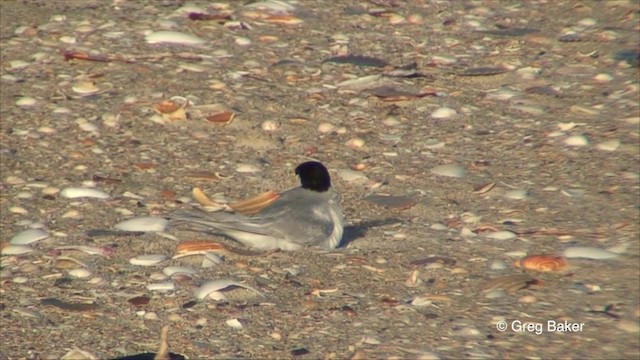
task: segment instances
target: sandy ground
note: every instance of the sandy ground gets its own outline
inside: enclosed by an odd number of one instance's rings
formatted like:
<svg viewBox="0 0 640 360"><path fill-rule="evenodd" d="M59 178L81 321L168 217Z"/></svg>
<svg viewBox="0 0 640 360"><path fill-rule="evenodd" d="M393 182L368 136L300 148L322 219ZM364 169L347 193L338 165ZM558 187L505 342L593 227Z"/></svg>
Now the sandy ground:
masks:
<svg viewBox="0 0 640 360"><path fill-rule="evenodd" d="M629 358L640 357L639 173L638 49L640 28L637 2L433 1L298 1L289 9L280 2L265 2L271 10L241 1L215 5L193 2L189 10L220 17L191 21L182 1L70 2L4 1L0 3L2 69L0 100L0 239L5 246L21 230L41 227L50 236L30 245L31 253L2 256L0 315L0 359L59 358L76 347L103 359L157 350L162 326L170 325L169 348L192 359L211 358ZM329 166L349 224L342 248L330 252L317 249L252 256L225 252L223 264L204 269L195 257L166 261L151 267L132 266L128 259L143 254L174 255L178 242L194 240L227 241L168 228L176 240L152 232L139 236L86 236L89 229L105 229L134 216L161 215L192 206L192 187L235 200L296 185L294 166L310 158ZM559 271L541 272L512 265L531 254L567 254L566 250L582 252ZM207 280L227 279L256 288L264 297L243 289L226 290L227 301L194 301L194 291ZM188 120L164 121L153 106L176 95L192 102ZM147 44L144 34L160 30L179 31L205 39L201 45ZM236 114L231 124L214 124L191 110L214 103ZM93 187L110 195L109 199L65 198L62 188ZM196 268L196 275L162 280L162 270L170 264ZM114 249L113 257L56 249L69 244ZM148 291L147 284L172 281L174 291ZM372 195L393 195L380 205L370 201ZM431 170L447 164L442 176ZM72 276L87 271L87 279ZM388 206L394 198L402 205Z"/></svg>

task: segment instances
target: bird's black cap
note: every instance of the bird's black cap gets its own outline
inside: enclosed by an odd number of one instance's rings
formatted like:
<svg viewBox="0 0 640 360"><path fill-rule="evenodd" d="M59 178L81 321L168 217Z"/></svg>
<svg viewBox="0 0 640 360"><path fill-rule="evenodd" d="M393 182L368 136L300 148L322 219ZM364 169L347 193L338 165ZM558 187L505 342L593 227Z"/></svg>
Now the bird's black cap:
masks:
<svg viewBox="0 0 640 360"><path fill-rule="evenodd" d="M301 164L296 167L295 172L300 178L301 186L303 188L318 192L326 192L331 186L331 182L329 173L326 167L322 163L314 161L309 161Z"/></svg>

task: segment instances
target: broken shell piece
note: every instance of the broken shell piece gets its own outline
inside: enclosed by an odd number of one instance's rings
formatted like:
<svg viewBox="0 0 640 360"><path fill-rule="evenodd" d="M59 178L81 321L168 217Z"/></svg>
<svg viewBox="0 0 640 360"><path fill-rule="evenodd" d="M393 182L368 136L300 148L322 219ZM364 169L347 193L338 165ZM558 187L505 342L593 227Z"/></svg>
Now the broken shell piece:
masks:
<svg viewBox="0 0 640 360"><path fill-rule="evenodd" d="M235 117L235 112L229 111L224 111L217 113L211 114L205 117L206 120L212 123L221 124L228 124L232 122Z"/></svg>
<svg viewBox="0 0 640 360"><path fill-rule="evenodd" d="M100 90L95 84L93 81L79 81L72 86L72 90L78 94L84 96L86 96L94 94L100 91Z"/></svg>
<svg viewBox="0 0 640 360"><path fill-rule="evenodd" d="M582 258L599 260L613 258L619 256L619 254L613 252L598 248L594 247L586 247L578 246L567 248L563 253L563 255L568 258Z"/></svg>
<svg viewBox="0 0 640 360"><path fill-rule="evenodd" d="M264 295L256 289L247 285L235 281L220 279L222 280L215 280L207 282L201 286L196 290L195 295L198 300L202 300L208 297L212 293L220 291L230 290L232 288L238 287L246 289L254 292L259 295L264 297Z"/></svg>
<svg viewBox="0 0 640 360"><path fill-rule="evenodd" d="M193 241L186 241L178 244L176 250L176 255L172 258L176 258L193 255L203 255L209 252L219 252L223 250L223 245L219 243L208 241L198 240Z"/></svg>
<svg viewBox="0 0 640 360"><path fill-rule="evenodd" d="M144 266L152 266L157 264L165 260L167 256L160 254L150 254L146 255L139 255L133 258L131 258L129 262L133 265Z"/></svg>
<svg viewBox="0 0 640 360"><path fill-rule="evenodd" d="M151 291L170 291L175 289L175 285L173 282L169 281L167 282L153 283L147 285L147 289Z"/></svg>
<svg viewBox="0 0 640 360"><path fill-rule="evenodd" d="M32 248L26 245L7 244L0 249L0 253L2 256L9 255L19 255L31 252L34 250Z"/></svg>
<svg viewBox="0 0 640 360"><path fill-rule="evenodd" d="M206 252L202 261L201 267L203 268L207 268L222 264L224 261L222 257L213 252Z"/></svg>
<svg viewBox="0 0 640 360"><path fill-rule="evenodd" d="M178 120L182 121L187 119L186 111L186 107L191 103L186 99L181 104L173 100L165 100L159 103L154 105L155 111L161 114L163 120L168 121L173 121Z"/></svg>
<svg viewBox="0 0 640 360"><path fill-rule="evenodd" d="M200 205L208 207L220 208L220 209L224 208L224 205L213 201L199 188L198 187L194 187L192 191L192 195L194 198Z"/></svg>
<svg viewBox="0 0 640 360"><path fill-rule="evenodd" d="M85 268L77 268L75 269L69 270L68 274L72 277L81 279L90 277L92 274L90 271Z"/></svg>
<svg viewBox="0 0 640 360"><path fill-rule="evenodd" d="M433 173L437 175L451 177L460 178L464 177L465 170L462 166L454 164L446 164L444 165L440 165L435 167L430 170L432 174Z"/></svg>
<svg viewBox="0 0 640 360"><path fill-rule="evenodd" d="M106 193L97 189L91 188L87 188L73 187L71 188L66 188L61 191L60 194L63 197L72 199L85 197L103 199L107 199L111 197Z"/></svg>
<svg viewBox="0 0 640 360"><path fill-rule="evenodd" d="M542 254L543 255L531 255L519 260L514 262L514 266L525 269L530 270L540 271L542 272L559 271L567 267L568 261L563 257L559 256Z"/></svg>
<svg viewBox="0 0 640 360"><path fill-rule="evenodd" d="M181 266L168 266L163 269L163 274L169 277L171 277L175 275L194 275L198 272L194 269L189 267Z"/></svg>
<svg viewBox="0 0 640 360"><path fill-rule="evenodd" d="M42 229L27 229L17 234L10 239L10 244L19 245L27 245L47 238L50 235Z"/></svg>
<svg viewBox="0 0 640 360"><path fill-rule="evenodd" d="M81 261L75 258L68 256L59 256L53 261L53 266L58 269L67 269L86 268L89 266L88 265Z"/></svg>
<svg viewBox="0 0 640 360"><path fill-rule="evenodd" d="M255 214L274 201L279 197L278 193L271 190L250 198L239 201L229 204L229 206L235 211L241 213L245 215L250 215Z"/></svg>
<svg viewBox="0 0 640 360"><path fill-rule="evenodd" d="M190 34L172 31L157 31L146 35L145 39L148 44L152 44L165 43L190 46L203 44L205 40Z"/></svg>
<svg viewBox="0 0 640 360"><path fill-rule="evenodd" d="M155 232L161 232L165 230L169 223L167 219L159 217L145 216L122 221L114 226L117 229L125 231Z"/></svg>
<svg viewBox="0 0 640 360"><path fill-rule="evenodd" d="M245 320L240 321L242 320L235 318L233 319L229 319L225 321L226 325L232 328L237 329L242 329L243 327L243 322L245 322Z"/></svg>

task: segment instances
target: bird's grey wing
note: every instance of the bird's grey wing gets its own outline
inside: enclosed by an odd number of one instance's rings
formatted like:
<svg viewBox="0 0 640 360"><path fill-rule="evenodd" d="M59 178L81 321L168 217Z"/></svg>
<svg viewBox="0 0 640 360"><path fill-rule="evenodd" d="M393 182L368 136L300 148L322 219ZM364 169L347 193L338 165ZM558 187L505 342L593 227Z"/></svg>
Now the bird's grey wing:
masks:
<svg viewBox="0 0 640 360"><path fill-rule="evenodd" d="M259 235L269 235L268 229L264 228L259 222L252 218L238 213L216 212L209 213L199 209L194 209L190 211L181 211L173 213L170 217L170 223L173 225L180 225L193 231L203 232L215 234L224 234L229 231L239 231L251 233Z"/></svg>

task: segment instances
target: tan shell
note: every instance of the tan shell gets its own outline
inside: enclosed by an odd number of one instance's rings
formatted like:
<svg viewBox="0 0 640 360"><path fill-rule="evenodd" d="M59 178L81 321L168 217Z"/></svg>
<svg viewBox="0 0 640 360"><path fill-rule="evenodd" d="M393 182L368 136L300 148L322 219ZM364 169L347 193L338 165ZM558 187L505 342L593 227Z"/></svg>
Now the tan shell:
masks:
<svg viewBox="0 0 640 360"><path fill-rule="evenodd" d="M186 241L181 243L177 245L176 250L176 255L193 254L203 254L208 251L219 252L224 249L222 244L214 242L203 240L195 240L191 241Z"/></svg>
<svg viewBox="0 0 640 360"><path fill-rule="evenodd" d="M278 193L271 190L250 198L239 201L229 204L229 205L234 211L239 212L246 215L250 215L255 214L274 201L279 197Z"/></svg>
<svg viewBox="0 0 640 360"><path fill-rule="evenodd" d="M542 254L537 255L531 255L519 260L515 261L514 264L515 267L543 272L559 271L562 270L568 266L568 262L567 259L561 256Z"/></svg>

